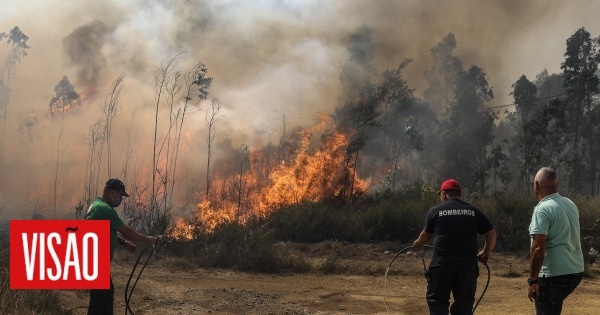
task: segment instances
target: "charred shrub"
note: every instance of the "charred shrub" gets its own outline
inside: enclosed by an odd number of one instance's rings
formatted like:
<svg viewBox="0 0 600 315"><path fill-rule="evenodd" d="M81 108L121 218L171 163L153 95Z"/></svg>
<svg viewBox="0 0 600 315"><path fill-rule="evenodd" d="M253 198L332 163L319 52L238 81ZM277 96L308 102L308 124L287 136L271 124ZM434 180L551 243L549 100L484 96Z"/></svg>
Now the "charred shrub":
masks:
<svg viewBox="0 0 600 315"><path fill-rule="evenodd" d="M339 262L339 257L336 253L326 256L323 262L319 268L319 271L324 274L331 274L340 273L344 272L345 268L342 267Z"/></svg>

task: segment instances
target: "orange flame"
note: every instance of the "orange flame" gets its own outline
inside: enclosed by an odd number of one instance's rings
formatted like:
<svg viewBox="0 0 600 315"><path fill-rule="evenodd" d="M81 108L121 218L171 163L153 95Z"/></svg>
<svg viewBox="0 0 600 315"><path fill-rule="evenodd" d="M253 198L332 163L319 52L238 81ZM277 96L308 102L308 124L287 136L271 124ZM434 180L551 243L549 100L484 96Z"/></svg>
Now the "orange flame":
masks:
<svg viewBox="0 0 600 315"><path fill-rule="evenodd" d="M24 116L28 120L35 120L37 115L35 111L33 110L32 110Z"/></svg>
<svg viewBox="0 0 600 315"><path fill-rule="evenodd" d="M176 224L174 225L178 228L171 230L169 236L172 238L179 240L188 240L193 239L195 235L194 230L194 226L190 224L186 223L186 221L182 218L177 218L176 220Z"/></svg>
<svg viewBox="0 0 600 315"><path fill-rule="evenodd" d="M279 207L304 202L313 202L343 198L343 194L347 195L351 184L353 194L362 194L368 189L369 183L359 178L353 169L349 169L345 166L346 150L349 136L338 132L326 132L327 122L324 114L320 123L313 128L300 131L297 135L296 149L291 160L280 162L270 167L269 162L278 159L274 153L268 154L265 149L248 152L249 163L244 170L243 160L239 159L237 170L228 176L218 176L212 181L210 194L198 204L195 218L206 232L210 232L221 223L230 222L246 223L251 217L267 215ZM189 224L179 220L173 229L171 235L181 239L190 239L195 236L185 232L190 229Z"/></svg>
<svg viewBox="0 0 600 315"><path fill-rule="evenodd" d="M52 116L59 114L63 115L73 111L77 109L81 108L83 102L88 98L88 94L80 93L76 99L73 99L69 102L65 103L59 99L54 102L50 105L50 112Z"/></svg>

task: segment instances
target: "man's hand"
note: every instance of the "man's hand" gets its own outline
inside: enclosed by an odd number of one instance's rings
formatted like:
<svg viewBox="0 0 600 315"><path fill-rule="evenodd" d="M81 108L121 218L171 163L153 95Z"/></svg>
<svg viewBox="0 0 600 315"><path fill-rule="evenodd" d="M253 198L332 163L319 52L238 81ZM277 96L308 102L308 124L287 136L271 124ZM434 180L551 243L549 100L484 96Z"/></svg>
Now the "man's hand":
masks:
<svg viewBox="0 0 600 315"><path fill-rule="evenodd" d="M422 251L425 244L426 244L432 240L433 236L433 234L426 233L423 229L418 238L413 242L413 250L418 251Z"/></svg>
<svg viewBox="0 0 600 315"><path fill-rule="evenodd" d="M486 264L489 259L491 255L491 253L494 248L495 247L497 234L495 229L493 228L487 232L483 234L485 238L485 242L482 250L477 256L477 258L481 263Z"/></svg>
<svg viewBox="0 0 600 315"><path fill-rule="evenodd" d="M421 251L423 248L424 244L422 243L421 243L419 239L418 239L413 242L413 250L416 251Z"/></svg>
<svg viewBox="0 0 600 315"><path fill-rule="evenodd" d="M129 241L125 240L124 241L122 244L130 253L135 253L137 249L136 245Z"/></svg>
<svg viewBox="0 0 600 315"><path fill-rule="evenodd" d="M491 253L482 250L479 254L478 252L477 258L480 262L486 264L489 259L491 255Z"/></svg>
<svg viewBox="0 0 600 315"><path fill-rule="evenodd" d="M536 297L539 293L539 286L536 282L535 284L529 285L528 290L528 297L531 302L533 302Z"/></svg>

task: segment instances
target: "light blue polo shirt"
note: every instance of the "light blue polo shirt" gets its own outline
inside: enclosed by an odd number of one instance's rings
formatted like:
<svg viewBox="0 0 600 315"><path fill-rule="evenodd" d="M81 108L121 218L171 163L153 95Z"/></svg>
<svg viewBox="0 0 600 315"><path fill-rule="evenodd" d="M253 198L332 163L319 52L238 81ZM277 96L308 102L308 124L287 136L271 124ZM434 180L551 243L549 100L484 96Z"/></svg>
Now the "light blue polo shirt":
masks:
<svg viewBox="0 0 600 315"><path fill-rule="evenodd" d="M543 198L534 209L531 222L529 228L529 233L532 241L534 234L542 234L547 236L546 243L546 251L542 267L539 276L551 277L569 274L580 273L584 271L584 262L580 239L580 227L578 210L575 204L567 198L562 196L558 193L554 193Z"/></svg>

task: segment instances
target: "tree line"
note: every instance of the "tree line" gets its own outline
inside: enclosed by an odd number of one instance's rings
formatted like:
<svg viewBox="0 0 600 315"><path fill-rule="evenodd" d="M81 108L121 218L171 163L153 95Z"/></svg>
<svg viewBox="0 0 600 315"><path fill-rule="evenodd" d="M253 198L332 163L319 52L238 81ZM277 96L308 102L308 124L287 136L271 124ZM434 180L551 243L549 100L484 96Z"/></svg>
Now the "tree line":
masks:
<svg viewBox="0 0 600 315"><path fill-rule="evenodd" d="M561 73L550 74L544 69L532 80L523 74L512 84L510 94L515 102L502 106L490 106L494 94L485 70L475 65L465 67L462 61L454 52L458 44L454 34L449 33L430 51L433 63L424 73L427 85L421 98L415 96L415 90L409 87L401 72L413 61L407 58L397 67L378 74L373 67L376 54L369 28L363 28L351 35L348 46L348 60L340 76L344 94L334 116L338 127L356 130L352 143L347 147L348 167L359 167L361 176L375 178L379 188L395 190L414 180L433 182L450 177L455 178L470 191L482 195L498 192L530 192L531 181L539 167L548 165L558 169L562 180L560 185L572 193L598 196L600 190L600 166L597 157L600 152L600 107L598 70L600 37L594 38L582 27L566 40L565 60L560 65ZM382 163L387 171L384 176L376 176Z"/></svg>

